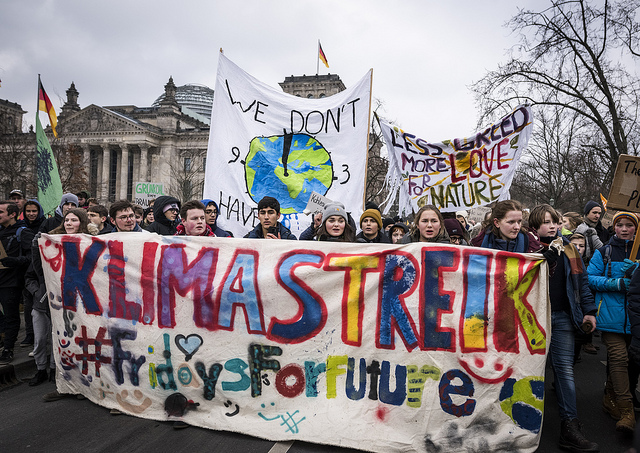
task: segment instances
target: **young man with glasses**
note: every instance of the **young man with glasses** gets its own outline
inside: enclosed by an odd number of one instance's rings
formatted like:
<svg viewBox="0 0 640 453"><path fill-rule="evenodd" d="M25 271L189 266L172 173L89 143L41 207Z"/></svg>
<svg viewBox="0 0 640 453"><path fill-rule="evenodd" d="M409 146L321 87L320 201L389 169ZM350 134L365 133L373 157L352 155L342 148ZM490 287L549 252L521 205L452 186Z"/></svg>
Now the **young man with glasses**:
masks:
<svg viewBox="0 0 640 453"><path fill-rule="evenodd" d="M109 214L114 223L115 228L114 232L140 232L144 231L136 222L132 204L127 200L120 200L113 203L112 204L109 210Z"/></svg>
<svg viewBox="0 0 640 453"><path fill-rule="evenodd" d="M230 237L229 233L218 226L217 221L220 214L219 208L215 201L208 199L200 200L205 207L205 220L206 222L214 233L216 237Z"/></svg>

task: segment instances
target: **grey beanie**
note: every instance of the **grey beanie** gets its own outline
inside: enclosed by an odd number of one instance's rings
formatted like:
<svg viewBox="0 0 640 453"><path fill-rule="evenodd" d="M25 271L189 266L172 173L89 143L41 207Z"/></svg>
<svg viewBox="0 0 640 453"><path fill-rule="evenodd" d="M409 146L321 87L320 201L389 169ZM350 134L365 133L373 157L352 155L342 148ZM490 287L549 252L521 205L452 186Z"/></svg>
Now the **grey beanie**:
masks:
<svg viewBox="0 0 640 453"><path fill-rule="evenodd" d="M78 198L75 194L71 193L65 193L63 195L59 206L62 208L65 204L70 203L74 203L77 208L79 204L78 199Z"/></svg>
<svg viewBox="0 0 640 453"><path fill-rule="evenodd" d="M323 224L330 216L340 216L344 218L346 222L348 222L348 218L343 204L338 202L334 202L327 204L324 208L322 220Z"/></svg>

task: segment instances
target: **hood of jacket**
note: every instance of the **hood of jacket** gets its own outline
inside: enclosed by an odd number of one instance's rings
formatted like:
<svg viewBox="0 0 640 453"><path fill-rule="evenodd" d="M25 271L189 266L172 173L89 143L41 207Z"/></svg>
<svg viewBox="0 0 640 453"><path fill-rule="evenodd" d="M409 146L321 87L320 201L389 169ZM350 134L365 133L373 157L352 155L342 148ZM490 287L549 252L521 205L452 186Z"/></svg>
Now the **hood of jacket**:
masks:
<svg viewBox="0 0 640 453"><path fill-rule="evenodd" d="M39 210L38 215L35 220L31 222L27 219L26 212L26 203L23 209L23 217L25 224L28 228L34 229L38 228L45 218L43 209L39 202L35 199L29 199L28 202L30 204L36 204Z"/></svg>
<svg viewBox="0 0 640 453"><path fill-rule="evenodd" d="M175 203L180 209L181 203L177 198L170 196L159 196L155 201L153 207L154 217L154 221L167 226L171 226L175 223L166 218L164 214L164 206Z"/></svg>

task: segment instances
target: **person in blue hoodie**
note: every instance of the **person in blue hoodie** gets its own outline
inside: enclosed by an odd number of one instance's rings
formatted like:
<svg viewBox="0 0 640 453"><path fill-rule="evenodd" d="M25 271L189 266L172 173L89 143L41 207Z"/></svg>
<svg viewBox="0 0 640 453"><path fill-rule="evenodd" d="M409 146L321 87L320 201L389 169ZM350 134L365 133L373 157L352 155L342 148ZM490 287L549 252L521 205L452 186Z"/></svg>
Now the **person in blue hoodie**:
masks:
<svg viewBox="0 0 640 453"><path fill-rule="evenodd" d="M218 206L214 200L208 199L200 200L205 207L205 220L217 238L218 237L230 237L229 233L218 226L217 221L220 211Z"/></svg>
<svg viewBox="0 0 640 453"><path fill-rule="evenodd" d="M630 277L636 264L629 259L638 222L636 215L630 212L619 211L613 218L614 235L607 244L595 252L588 265L589 285L595 293L595 300L597 307L597 327L602 333L602 340L607 348L608 373L603 402L603 409L617 421L615 430L632 433L635 429L635 420L632 391L634 391L630 384L629 370L630 366L627 349L631 341L630 326L627 310L627 291L630 285Z"/></svg>

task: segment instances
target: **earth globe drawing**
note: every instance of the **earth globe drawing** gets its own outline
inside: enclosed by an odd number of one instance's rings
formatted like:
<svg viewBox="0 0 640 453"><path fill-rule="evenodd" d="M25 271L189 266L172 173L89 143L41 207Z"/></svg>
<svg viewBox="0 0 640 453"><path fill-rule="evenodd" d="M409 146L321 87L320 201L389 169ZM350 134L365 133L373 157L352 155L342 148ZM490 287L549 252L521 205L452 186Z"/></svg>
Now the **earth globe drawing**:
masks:
<svg viewBox="0 0 640 453"><path fill-rule="evenodd" d="M321 143L313 137L305 134L285 134L268 137L256 137L251 140L249 151L244 161L245 169L245 178L249 195L257 203L265 196L275 197L279 201L282 214L301 213L305 208L313 191L325 196L334 181L333 167L330 155Z"/></svg>

